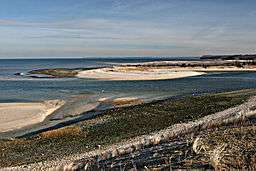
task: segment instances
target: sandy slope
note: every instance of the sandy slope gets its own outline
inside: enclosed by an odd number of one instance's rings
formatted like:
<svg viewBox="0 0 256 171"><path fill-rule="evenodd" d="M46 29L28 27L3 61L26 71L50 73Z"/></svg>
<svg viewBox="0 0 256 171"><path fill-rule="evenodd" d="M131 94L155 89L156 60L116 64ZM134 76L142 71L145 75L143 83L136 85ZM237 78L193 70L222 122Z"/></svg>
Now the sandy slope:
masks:
<svg viewBox="0 0 256 171"><path fill-rule="evenodd" d="M41 122L49 115L64 104L64 101L58 100L49 100L49 101L33 103L0 103L0 132L4 132L13 130L18 129L23 127Z"/></svg>
<svg viewBox="0 0 256 171"><path fill-rule="evenodd" d="M145 69L138 68L134 67L115 67L113 68L106 68L83 71L82 71L78 73L77 77L82 78L90 78L102 80L156 80L171 79L187 77L196 76L205 74L204 72L186 71L176 71L168 69L149 68Z"/></svg>

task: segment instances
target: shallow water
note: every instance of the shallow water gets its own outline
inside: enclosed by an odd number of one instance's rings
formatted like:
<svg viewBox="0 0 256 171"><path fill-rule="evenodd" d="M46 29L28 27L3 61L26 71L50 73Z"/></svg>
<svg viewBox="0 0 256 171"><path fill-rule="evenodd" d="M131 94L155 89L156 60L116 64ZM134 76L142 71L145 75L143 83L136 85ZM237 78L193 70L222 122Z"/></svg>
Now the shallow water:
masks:
<svg viewBox="0 0 256 171"><path fill-rule="evenodd" d="M248 88L256 88L256 73L252 72L215 73L194 77L171 80L143 81L101 81L89 79L70 78L58 79L37 79L27 78L13 75L16 73L21 72L25 73L33 69L52 68L67 68L90 67L108 66L112 63L117 63L140 62L159 60L177 60L177 58L126 58L106 58L104 59L99 58L95 59L28 59L24 60L20 59L12 60L0 60L0 102L31 101L36 101L50 99L65 99L71 96L82 94L96 94L101 97L112 96L137 96L149 98L158 98L170 96L185 95L232 90L236 90ZM190 60L194 58L182 58L186 60Z"/></svg>
<svg viewBox="0 0 256 171"><path fill-rule="evenodd" d="M210 74L193 77L168 80L142 81L103 81L88 79L73 78L47 79L27 78L13 75L18 72L26 73L31 70L45 68L65 68L94 67L112 65L109 63L120 63L153 61L158 59L154 58L132 59L112 59L74 59L20 60L0 60L0 102L13 102L38 101L52 99L63 99L68 102L61 108L55 112L47 119L42 123L26 128L12 132L0 134L0 138L10 138L29 135L33 135L50 129L54 129L78 122L82 120L89 119L100 114L100 112L90 112L83 115L74 116L83 110L86 105L97 102L95 101L102 97L125 97L134 96L143 98L150 101L154 99L159 99L173 96L194 95L204 93L236 90L252 88L256 88L256 73L252 72L208 73ZM171 58L167 60L178 60ZM71 115L75 117L65 117Z"/></svg>

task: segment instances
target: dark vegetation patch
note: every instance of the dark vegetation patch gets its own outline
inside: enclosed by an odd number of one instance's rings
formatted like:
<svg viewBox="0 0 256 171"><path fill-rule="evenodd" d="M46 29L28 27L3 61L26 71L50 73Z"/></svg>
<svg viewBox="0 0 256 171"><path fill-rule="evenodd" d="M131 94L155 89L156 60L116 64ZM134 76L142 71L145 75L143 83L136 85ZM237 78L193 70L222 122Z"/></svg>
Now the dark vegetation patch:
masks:
<svg viewBox="0 0 256 171"><path fill-rule="evenodd" d="M256 54L247 54L243 55L241 54L239 55L205 55L200 58L201 59L220 60L256 60Z"/></svg>
<svg viewBox="0 0 256 171"><path fill-rule="evenodd" d="M81 153L98 148L98 145L105 146L137 136L145 134L162 129L177 123L192 121L213 113L241 104L250 96L255 94L255 91L245 91L245 93L240 92L232 93L217 94L198 96L185 97L178 99L173 99L165 100L134 106L113 109L103 112L103 115L91 120L82 122L73 126L45 133L26 139L4 140L0 140L0 167L13 166L48 160L59 159L69 155ZM71 134L73 130L75 134Z"/></svg>
<svg viewBox="0 0 256 171"><path fill-rule="evenodd" d="M34 73L36 75L42 75L51 76L55 78L60 78L71 77L75 77L78 73L80 71L90 70L95 69L102 68L104 67L92 67L88 68L60 68L44 69L40 69L29 71L28 73L32 75L33 77ZM34 77L36 77L35 75Z"/></svg>
<svg viewBox="0 0 256 171"><path fill-rule="evenodd" d="M107 142L110 140L121 138L128 138L139 135L147 134L151 132L163 129L171 125L182 122L186 122L195 120L207 115L215 113L236 105L242 102L246 98L242 96L235 97L233 98L219 95L212 95L208 96L188 97L177 100L167 100L146 104L139 105L130 107L118 108L107 111L103 114L112 116L109 123L93 127L93 129L89 128L89 132L88 136L95 136L95 140L102 142Z"/></svg>
<svg viewBox="0 0 256 171"><path fill-rule="evenodd" d="M30 71L29 74L33 74L48 75L58 78L69 77L73 77L78 74L78 71L74 69L66 69L62 68L59 68L55 69L42 69Z"/></svg>

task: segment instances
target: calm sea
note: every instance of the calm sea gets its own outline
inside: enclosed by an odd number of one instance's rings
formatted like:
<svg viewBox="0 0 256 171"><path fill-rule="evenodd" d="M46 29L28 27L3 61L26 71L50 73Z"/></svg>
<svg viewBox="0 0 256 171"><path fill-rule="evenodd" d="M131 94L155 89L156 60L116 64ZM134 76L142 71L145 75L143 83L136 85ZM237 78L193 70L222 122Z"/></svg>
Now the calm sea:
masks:
<svg viewBox="0 0 256 171"><path fill-rule="evenodd" d="M138 96L148 98L159 98L168 96L185 95L197 94L211 92L217 92L231 90L237 90L247 88L256 88L256 73L249 72L217 73L212 73L207 75L171 80L149 81L101 81L89 79L70 78L56 79L45 79L27 78L13 75L21 72L25 73L31 70L46 68L60 68L95 67L112 65L112 63L119 63L142 62L160 60L186 60L199 59L197 58L160 58L146 57L144 58L112 58L68 59L0 59L0 102L34 101L60 98L65 99L71 96L82 94L96 94L103 97L110 96Z"/></svg>

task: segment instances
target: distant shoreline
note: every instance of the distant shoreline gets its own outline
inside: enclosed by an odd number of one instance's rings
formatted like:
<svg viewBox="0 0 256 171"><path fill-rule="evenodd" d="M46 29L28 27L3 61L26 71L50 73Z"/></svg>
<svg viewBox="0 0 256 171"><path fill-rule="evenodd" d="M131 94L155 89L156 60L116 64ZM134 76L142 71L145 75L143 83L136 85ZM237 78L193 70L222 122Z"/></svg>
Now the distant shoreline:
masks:
<svg viewBox="0 0 256 171"><path fill-rule="evenodd" d="M256 54L241 54L237 55L205 55L200 57L200 59L207 60L255 60L256 58Z"/></svg>
<svg viewBox="0 0 256 171"><path fill-rule="evenodd" d="M194 61L155 61L151 62L131 63L127 63L115 64L111 67L82 68L65 68L45 69L41 69L29 71L26 77L41 78L85 78L103 80L157 80L172 79L203 75L207 72L241 72L256 71L256 62L248 60L198 60Z"/></svg>

